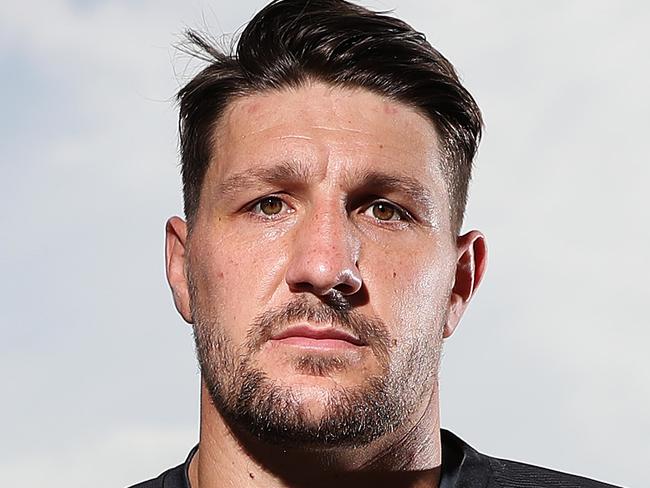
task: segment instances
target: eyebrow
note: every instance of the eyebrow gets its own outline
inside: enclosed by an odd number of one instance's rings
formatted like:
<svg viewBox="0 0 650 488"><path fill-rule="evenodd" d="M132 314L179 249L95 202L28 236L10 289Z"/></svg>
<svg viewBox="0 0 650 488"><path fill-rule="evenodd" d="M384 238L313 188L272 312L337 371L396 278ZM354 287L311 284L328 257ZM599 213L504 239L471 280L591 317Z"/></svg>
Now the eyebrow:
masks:
<svg viewBox="0 0 650 488"><path fill-rule="evenodd" d="M371 170L363 172L354 178L359 182L355 186L359 188L369 189L383 193L400 193L405 195L417 205L420 209L428 214L435 206L435 201L431 192L428 188L415 178L402 174L390 174L378 171Z"/></svg>
<svg viewBox="0 0 650 488"><path fill-rule="evenodd" d="M314 177L309 165L296 161L289 161L266 167L259 167L237 173L229 177L217 186L217 194L228 197L236 195L244 190L258 188L268 185L289 184L306 186ZM427 214L435 207L435 200L430 190L417 179L403 174L392 174L374 170L362 170L344 178L346 185L356 192L362 189L379 193L399 193L405 195Z"/></svg>
<svg viewBox="0 0 650 488"><path fill-rule="evenodd" d="M269 167L259 167L237 173L229 177L217 186L217 195L231 196L235 195L246 189L258 188L264 185L270 185L289 182L293 183L304 184L308 183L312 176L309 167L299 162L294 161L292 162L285 162Z"/></svg>

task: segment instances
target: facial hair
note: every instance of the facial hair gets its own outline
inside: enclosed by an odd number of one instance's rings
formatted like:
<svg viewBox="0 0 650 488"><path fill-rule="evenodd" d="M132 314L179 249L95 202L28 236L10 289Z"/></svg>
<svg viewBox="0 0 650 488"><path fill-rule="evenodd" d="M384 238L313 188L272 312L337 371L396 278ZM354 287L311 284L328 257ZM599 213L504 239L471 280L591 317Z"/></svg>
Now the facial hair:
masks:
<svg viewBox="0 0 650 488"><path fill-rule="evenodd" d="M194 322L193 326L197 355L203 380L215 408L235 431L242 430L267 443L295 448L360 447L399 428L420 404L427 388L436 379L442 339L438 330L428 338L414 338L397 354L393 354L388 329L382 320L356 312L341 293L335 293L317 302L308 300L306 296L299 296L281 307L268 310L256 318L249 328L243 348L240 352L226 334L227 327L213 314L204 313L198 305L195 288L190 280L191 305ZM380 366L381 373L367 378L356 387L333 387L325 393L322 413L317 419L310 416L295 391L289 386L279 384L253 364L255 354L279 330L298 321L325 323L349 331L370 347ZM348 367L346 360L339 357L325 357L308 353L295 358L293 367L301 373L323 376Z"/></svg>

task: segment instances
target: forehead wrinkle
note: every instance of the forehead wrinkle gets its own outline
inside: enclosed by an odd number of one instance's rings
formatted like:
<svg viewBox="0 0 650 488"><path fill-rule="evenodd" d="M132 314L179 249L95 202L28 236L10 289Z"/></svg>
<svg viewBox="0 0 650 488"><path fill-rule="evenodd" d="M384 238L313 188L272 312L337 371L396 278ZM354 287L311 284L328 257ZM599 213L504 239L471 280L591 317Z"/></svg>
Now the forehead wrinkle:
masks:
<svg viewBox="0 0 650 488"><path fill-rule="evenodd" d="M356 134L371 134L361 129L356 129L348 127L331 127L319 125L313 125L315 126L311 126L311 128L316 129L327 131L343 131L350 132Z"/></svg>
<svg viewBox="0 0 650 488"><path fill-rule="evenodd" d="M342 127L311 126L306 129L312 130L316 129L317 130L333 132L348 132L355 135L362 134L373 135L366 131L357 129ZM277 138L281 140L288 139L294 139L313 140L314 138L313 136L307 135L291 134L293 135L283 135Z"/></svg>
<svg viewBox="0 0 650 488"><path fill-rule="evenodd" d="M309 140L313 140L313 138L309 136L301 135L287 135L279 137L280 140L289 139L294 139Z"/></svg>
<svg viewBox="0 0 650 488"><path fill-rule="evenodd" d="M363 134L372 135L372 134L364 130L347 127L332 127L320 125L308 125L301 129L305 131L316 130L330 132L347 132L356 135ZM263 133L271 131L272 132L278 130L278 127L266 127L248 132L240 137L241 141L250 137L257 136ZM299 139L311 140L314 138L310 135L294 134L284 135L276 137L281 140L294 138Z"/></svg>

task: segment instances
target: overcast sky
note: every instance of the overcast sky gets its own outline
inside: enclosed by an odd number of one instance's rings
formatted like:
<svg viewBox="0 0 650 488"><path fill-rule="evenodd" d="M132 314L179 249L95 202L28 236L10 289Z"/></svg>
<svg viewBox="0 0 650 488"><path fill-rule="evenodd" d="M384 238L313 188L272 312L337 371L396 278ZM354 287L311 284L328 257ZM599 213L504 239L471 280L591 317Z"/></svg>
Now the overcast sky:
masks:
<svg viewBox="0 0 650 488"><path fill-rule="evenodd" d="M1 193L0 374L3 390L0 406L0 469L4 486L116 488L143 480L183 461L198 438L198 375L189 327L176 315L163 275L163 230L166 217L182 212L173 95L198 67L172 48L185 26L208 26L215 35L236 31L264 1L44 1L0 3L0 189ZM649 264L650 168L648 164L650 3L639 0L469 1L384 0L363 3L381 9L395 8L395 13L426 33L430 41L454 62L484 112L487 129L477 162L466 227L485 231L491 251L487 278L458 331L447 343L442 372L442 423L482 452L586 475L630 487L646 486L650 445Z"/></svg>

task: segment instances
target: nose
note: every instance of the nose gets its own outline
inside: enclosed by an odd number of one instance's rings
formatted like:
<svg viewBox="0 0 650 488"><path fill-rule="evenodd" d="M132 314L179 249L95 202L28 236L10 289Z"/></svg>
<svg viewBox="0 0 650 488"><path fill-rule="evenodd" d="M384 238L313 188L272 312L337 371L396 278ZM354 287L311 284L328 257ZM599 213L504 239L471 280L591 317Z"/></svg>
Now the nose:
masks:
<svg viewBox="0 0 650 488"><path fill-rule="evenodd" d="M286 282L292 292L308 292L320 296L327 295L337 291L345 295L353 295L361 289L363 282L358 266L360 243L354 229L348 220L346 212L320 211L305 217L305 221L297 229L285 277Z"/></svg>

